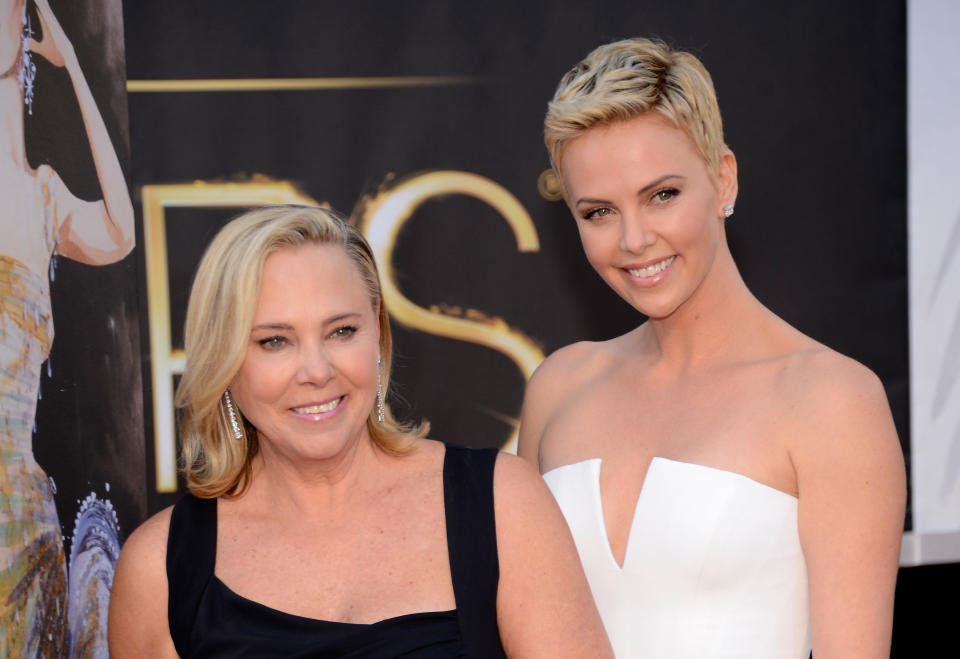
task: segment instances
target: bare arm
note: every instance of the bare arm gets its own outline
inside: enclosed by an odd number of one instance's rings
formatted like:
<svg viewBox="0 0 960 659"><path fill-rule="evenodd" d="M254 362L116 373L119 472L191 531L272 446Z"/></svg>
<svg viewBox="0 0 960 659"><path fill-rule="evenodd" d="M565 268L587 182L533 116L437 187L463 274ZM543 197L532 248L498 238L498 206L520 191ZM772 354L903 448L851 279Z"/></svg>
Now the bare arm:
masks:
<svg viewBox="0 0 960 659"><path fill-rule="evenodd" d="M808 568L813 652L817 659L841 658L846 659L888 657L890 650L894 595L906 497L905 472L902 453L881 382L862 366L845 363L818 375L811 404L803 406L814 426L802 445L792 451L799 487L799 531Z"/></svg>
<svg viewBox="0 0 960 659"><path fill-rule="evenodd" d="M131 251L135 240L133 207L120 164L101 115L80 67L73 48L51 10L47 0L35 0L43 32L42 42L31 40L30 49L57 66L65 67L71 79L81 112L103 195L103 201L89 202L76 198L56 175L51 178L50 193L58 209L60 224L58 251L65 256L85 263L102 264L118 261Z"/></svg>
<svg viewBox="0 0 960 659"><path fill-rule="evenodd" d="M612 658L613 654L594 603L567 525L545 483L530 465L512 456L501 454L497 462L494 479L497 540L500 565L500 579L497 602L498 622L505 651L512 658Z"/></svg>
<svg viewBox="0 0 960 659"><path fill-rule="evenodd" d="M178 657L169 632L167 610L166 545L171 509L167 508L148 520L129 537L123 547L117 566L112 587L109 611L108 634L110 656L116 659L164 659Z"/></svg>

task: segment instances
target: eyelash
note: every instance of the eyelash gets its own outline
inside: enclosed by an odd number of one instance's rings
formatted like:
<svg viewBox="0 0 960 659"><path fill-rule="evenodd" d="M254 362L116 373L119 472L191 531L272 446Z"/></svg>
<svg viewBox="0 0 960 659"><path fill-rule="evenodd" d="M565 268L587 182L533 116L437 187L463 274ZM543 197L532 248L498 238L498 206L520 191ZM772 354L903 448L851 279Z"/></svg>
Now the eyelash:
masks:
<svg viewBox="0 0 960 659"><path fill-rule="evenodd" d="M677 188L667 187L659 190L652 195L651 200L655 200L660 204L666 203L680 194L680 192ZM666 199L662 198L662 195L668 195Z"/></svg>
<svg viewBox="0 0 960 659"><path fill-rule="evenodd" d="M358 327L347 325L336 328L333 332L329 335L334 338L346 339L356 333Z"/></svg>
<svg viewBox="0 0 960 659"><path fill-rule="evenodd" d="M672 187L668 187L656 191L649 200L659 204L666 204L681 193L678 189ZM605 217L613 212L609 207L602 206L588 210L582 214L583 220L594 220Z"/></svg>
<svg viewBox="0 0 960 659"><path fill-rule="evenodd" d="M257 341L260 346L268 350L276 350L282 347L288 343L286 337L277 335L264 338ZM357 327L349 325L345 325L336 328L330 333L329 338L345 340L357 332Z"/></svg>
<svg viewBox="0 0 960 659"><path fill-rule="evenodd" d="M266 349L271 350L279 349L286 341L285 337L279 336L271 336L258 341L259 345Z"/></svg>
<svg viewBox="0 0 960 659"><path fill-rule="evenodd" d="M613 212L610 208L604 207L598 207L589 210L582 215L584 220L594 220L608 215ZM601 214L602 211L606 211L604 212Z"/></svg>

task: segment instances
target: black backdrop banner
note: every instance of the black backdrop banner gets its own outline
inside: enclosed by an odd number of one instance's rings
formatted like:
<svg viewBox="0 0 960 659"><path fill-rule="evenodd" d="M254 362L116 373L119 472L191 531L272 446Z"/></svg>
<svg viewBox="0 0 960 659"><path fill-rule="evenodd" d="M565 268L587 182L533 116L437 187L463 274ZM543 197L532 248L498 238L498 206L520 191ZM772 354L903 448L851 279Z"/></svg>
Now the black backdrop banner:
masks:
<svg viewBox="0 0 960 659"><path fill-rule="evenodd" d="M765 304L806 333L872 367L886 386L904 447L909 448L905 220L905 14L903 2L805 3L622 3L288 2L280 4L235 0L198 3L128 3L125 9L134 186L145 226L144 311L152 354L148 407L157 464L150 467L153 509L173 499L173 487L173 414L168 401L181 359L181 330L187 287L204 244L220 225L243 208L272 200L328 203L364 226L397 295L387 301L395 324L397 351L395 402L402 416L430 419L434 438L471 445L508 445L518 420L526 376L544 355L575 340L609 338L633 327L643 319L607 289L585 261L570 213L541 176L549 164L541 139L544 108L560 75L602 41L653 34L699 55L715 78L729 143L739 158L740 197L728 238L747 283Z"/></svg>
<svg viewBox="0 0 960 659"><path fill-rule="evenodd" d="M541 176L549 166L541 135L544 109L560 76L600 42L651 34L699 55L714 77L725 122L726 140L738 156L741 193L727 237L745 279L760 300L800 330L873 368L886 388L912 477L907 294L907 6L903 0L770 3L757 0L592 2L308 1L206 0L202 2L124 3L134 198L145 235L140 236L148 507L153 512L177 498L170 395L182 362L182 322L187 290L198 256L216 228L243 208L271 201L327 202L365 227L396 290L390 305L397 346L394 404L402 416L430 418L437 439L474 445L505 445L515 430L526 376L537 359L574 340L612 338L643 320L607 288L585 262L572 218ZM953 630L929 593L956 590L959 565L901 568L896 603L893 656L921 656ZM907 513L908 540L913 530L913 499Z"/></svg>

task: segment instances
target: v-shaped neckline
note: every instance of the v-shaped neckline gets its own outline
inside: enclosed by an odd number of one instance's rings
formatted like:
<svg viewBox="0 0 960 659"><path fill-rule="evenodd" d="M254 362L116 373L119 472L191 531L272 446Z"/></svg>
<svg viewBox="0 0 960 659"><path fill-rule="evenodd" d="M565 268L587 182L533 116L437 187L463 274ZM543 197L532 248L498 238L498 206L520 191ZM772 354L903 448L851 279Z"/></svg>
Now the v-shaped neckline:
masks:
<svg viewBox="0 0 960 659"><path fill-rule="evenodd" d="M727 475L788 498L796 502L798 497L753 479L741 473L700 464L675 460L655 455L648 465L643 477L643 482L634 502L626 537L622 562L618 562L612 547L603 508L603 495L600 484L603 458L590 458L558 467L544 473L544 476L561 469L586 465L590 463L596 463L595 474L591 472L590 485L592 492L591 505L595 507L594 518L598 523L603 546L611 564L619 573L623 573L629 558L638 514L642 511L641 506L654 465L673 465L679 468L688 468L695 471L700 470Z"/></svg>

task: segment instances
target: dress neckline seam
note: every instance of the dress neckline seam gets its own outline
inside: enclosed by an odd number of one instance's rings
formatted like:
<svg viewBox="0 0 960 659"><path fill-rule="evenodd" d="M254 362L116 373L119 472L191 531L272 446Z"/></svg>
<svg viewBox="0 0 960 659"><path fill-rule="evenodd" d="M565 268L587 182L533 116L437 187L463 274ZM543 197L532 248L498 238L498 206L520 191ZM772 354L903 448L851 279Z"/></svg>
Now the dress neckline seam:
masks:
<svg viewBox="0 0 960 659"><path fill-rule="evenodd" d="M272 615L323 625L338 625L352 627L369 627L410 618L438 616L449 616L457 614L457 609L424 611L413 612L390 617L367 623L357 623L309 617L283 611L246 597L236 592L232 589L215 574L210 578L232 598L247 606L251 606L264 610Z"/></svg>
<svg viewBox="0 0 960 659"><path fill-rule="evenodd" d="M277 609L237 593L216 574L216 561L218 549L219 497L214 499L213 530L213 564L210 574L210 581L215 581L232 597L246 604L255 606L273 614L318 624L369 627L414 616L456 615L458 610L456 603L454 609L425 611L403 614L386 618L370 623L353 623L342 621L336 621L302 616ZM441 461L442 481L441 487L445 489L447 460L450 452L444 444L444 454ZM449 554L450 540L448 527L447 532L447 550ZM446 525L446 503L444 495L444 519ZM451 582L453 577L451 564L449 568L451 572Z"/></svg>
<svg viewBox="0 0 960 659"><path fill-rule="evenodd" d="M591 473L590 485L594 493L593 500L590 505L596 508L594 514L605 551L613 568L621 575L626 572L637 518L651 472L657 462L702 471L729 475L739 481L758 486L787 498L794 502L798 502L798 497L755 480L739 472L657 456L653 456L643 477L643 481L634 503L627 533L622 563L617 561L611 542L603 507L603 495L600 483L603 459L599 457L589 458L554 468L544 473L543 478L554 472L570 467L585 466L593 467L596 462L596 474Z"/></svg>
<svg viewBox="0 0 960 659"><path fill-rule="evenodd" d="M740 472L687 461L673 459L655 455L651 460L650 465L657 461L660 461L677 465L726 474L739 478L766 489L789 498L795 502L799 500L799 497L771 485L762 482ZM594 461L602 463L604 458L592 457L552 468L541 475L545 477L551 473L571 467L579 466ZM647 471L649 475L649 465Z"/></svg>

